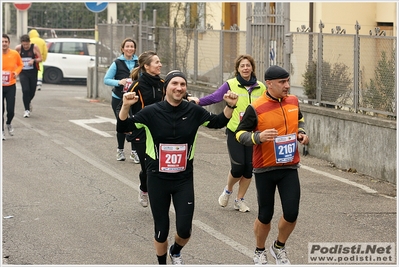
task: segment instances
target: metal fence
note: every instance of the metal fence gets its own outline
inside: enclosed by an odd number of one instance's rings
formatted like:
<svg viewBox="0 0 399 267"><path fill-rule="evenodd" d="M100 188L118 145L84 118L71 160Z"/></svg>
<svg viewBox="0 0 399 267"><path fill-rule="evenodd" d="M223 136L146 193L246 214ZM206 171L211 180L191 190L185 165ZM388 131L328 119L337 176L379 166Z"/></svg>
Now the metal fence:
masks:
<svg viewBox="0 0 399 267"><path fill-rule="evenodd" d="M240 31L237 26L229 30L214 30L210 28L200 30L195 28L175 28L158 26L154 27L154 22L143 22L139 25L135 24L98 24L100 41L110 47L118 47L123 39L129 36L138 41L137 54L149 50L155 50L159 55L163 65L162 69L163 75L174 69L179 69L185 72L192 83L215 87L219 87L225 80L234 76L234 61L240 54L251 54L254 58L256 65L256 73L257 77L263 77L266 69L271 65L276 64L284 66L284 41L285 35L288 31L285 8L289 4L279 4L275 7L264 3L255 4L253 9L251 3L246 3L251 14L248 18L248 25L246 31Z"/></svg>
<svg viewBox="0 0 399 267"><path fill-rule="evenodd" d="M323 33L311 33L303 32L291 33L292 50L290 56L291 87L298 92L302 91L300 98L306 102L332 108L348 110L353 112L386 117L396 119L397 113L397 86L396 37L389 37L377 35L360 35L358 30L356 34L343 34ZM358 23L355 28L360 28ZM319 28L322 29L322 22Z"/></svg>
<svg viewBox="0 0 399 267"><path fill-rule="evenodd" d="M194 83L217 87L223 83L223 81L232 76L234 71L234 60L240 54L246 53L245 32L239 31L227 31L209 30L201 31L190 28L153 27L152 25L100 24L98 28L99 30L99 41L110 47L119 49L122 40L127 37L131 37L137 41L137 54L150 50L156 51L159 55L163 64L162 71L164 75L171 70L175 69L179 69L186 73L189 80Z"/></svg>
<svg viewBox="0 0 399 267"><path fill-rule="evenodd" d="M140 24L125 23L121 24L111 23L99 23L98 28L98 41L110 49L106 64L111 64L115 58L115 53L120 55L120 44L124 38L130 37L136 40L138 45L137 54L149 50L155 50L160 56L163 66L162 75L173 69L180 69L186 73L191 83L217 88L227 79L234 76L234 59L239 55L248 53L254 57L256 65L256 74L261 81L265 71L270 65L277 64L289 70L291 77L291 93L297 95L303 103L317 105L359 113L396 119L397 113L397 37L383 36L380 32L361 34L359 23L354 24L357 34L347 34L338 30L334 33L323 33L323 22L319 24L319 32L292 32L289 28L290 4L283 2L270 3L264 2L247 3L247 27L244 31L237 28L229 30L215 30L211 27L199 30L195 28L175 28L155 25L156 11L152 21L143 21L140 15ZM83 37L94 38L94 29L52 29L51 26L57 18L55 10L50 10L45 22L39 23L41 16L32 14L37 19L35 27L44 38L53 37ZM12 8L10 16L15 16L16 10Z"/></svg>
<svg viewBox="0 0 399 267"><path fill-rule="evenodd" d="M281 30L275 39L271 38L269 34L264 34L267 30L271 31L271 23L260 24L258 21L251 32L234 30L199 30L187 28L154 27L150 25L131 25L109 24L99 25L99 35L100 41L111 47L119 49L121 41L128 36L141 42L142 51L151 50L157 51L163 65L162 70L163 74L174 69L179 69L187 73L190 82L218 88L226 79L233 77L235 58L239 55L252 51L256 54L257 74L262 81L265 68L273 64L283 65L291 74L291 92L297 95L302 102L331 108L347 110L353 112L396 119L397 86L396 37L377 36L354 34L345 34L294 32L283 35ZM252 39L250 51L248 50L247 43L248 38ZM284 60L284 55L288 55L288 64ZM283 27L279 23L274 29ZM281 52L273 55L272 50Z"/></svg>

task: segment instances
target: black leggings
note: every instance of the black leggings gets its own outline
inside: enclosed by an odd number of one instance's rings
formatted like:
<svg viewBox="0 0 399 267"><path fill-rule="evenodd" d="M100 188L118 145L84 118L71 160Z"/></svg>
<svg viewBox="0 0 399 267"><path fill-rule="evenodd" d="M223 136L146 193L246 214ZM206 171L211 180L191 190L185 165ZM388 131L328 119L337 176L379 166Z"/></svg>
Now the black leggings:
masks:
<svg viewBox="0 0 399 267"><path fill-rule="evenodd" d="M144 192L148 192L147 185L147 176L145 164L146 147L146 143L145 142L142 142L138 143L134 143L135 148L140 160L141 169L139 174L140 184L140 190Z"/></svg>
<svg viewBox="0 0 399 267"><path fill-rule="evenodd" d="M227 137L227 146L230 158L231 166L231 173L234 178L241 178L241 176L248 179L252 178L252 172L253 168L252 163L252 158L253 146L246 146L241 144L236 140L235 135L231 130L227 129L226 131Z"/></svg>
<svg viewBox="0 0 399 267"><path fill-rule="evenodd" d="M188 239L191 235L193 214L194 214L194 195L193 174L182 173L172 174L172 176L168 173L169 179L161 179L166 174L148 172L148 195L150 200L154 223L154 237L156 241L162 243L166 241L168 237L170 224L169 214L170 204L172 198L175 211L176 221L176 231L178 236L184 239ZM175 176L175 179L169 178Z"/></svg>
<svg viewBox="0 0 399 267"><path fill-rule="evenodd" d="M13 117L14 119L15 112L16 92L16 84L12 84L14 85L7 86L3 86L3 106L2 110L3 114L2 119L2 129L4 132L4 121L5 105L6 107L7 113L7 117L6 124L11 124Z"/></svg>
<svg viewBox="0 0 399 267"><path fill-rule="evenodd" d="M37 83L37 70L24 70L20 73L19 77L23 95L23 102L25 110L30 110L30 104L33 99L35 95Z"/></svg>
<svg viewBox="0 0 399 267"><path fill-rule="evenodd" d="M124 149L125 142L126 136L126 134L117 132L116 135L117 137L118 149ZM115 118L117 119L119 115L117 112L117 108L119 104L122 100L114 97L112 97L111 105L114 112ZM134 150L134 146L132 142L131 147L132 145L132 150Z"/></svg>
<svg viewBox="0 0 399 267"><path fill-rule="evenodd" d="M261 173L255 173L255 179L259 211L258 212L258 220L264 224L269 224L273 216L274 210L275 194L276 186L278 189L283 211L283 216L286 221L291 223L296 221L298 215L300 198L300 186L298 174L298 169L279 169L277 170L269 171Z"/></svg>

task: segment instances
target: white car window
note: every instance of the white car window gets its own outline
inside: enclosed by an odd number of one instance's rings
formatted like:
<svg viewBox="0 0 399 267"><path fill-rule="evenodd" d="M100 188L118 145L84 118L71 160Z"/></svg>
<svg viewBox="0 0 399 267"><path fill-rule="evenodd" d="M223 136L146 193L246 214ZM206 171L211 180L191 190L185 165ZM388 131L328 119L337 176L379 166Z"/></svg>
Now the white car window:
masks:
<svg viewBox="0 0 399 267"><path fill-rule="evenodd" d="M95 56L96 54L96 44L91 43L87 43L87 47L89 55L91 56Z"/></svg>
<svg viewBox="0 0 399 267"><path fill-rule="evenodd" d="M79 53L76 48L78 43L72 42L64 42L62 48L62 53L66 54L70 54L74 55L79 54Z"/></svg>
<svg viewBox="0 0 399 267"><path fill-rule="evenodd" d="M84 44L80 42L79 43L75 43L76 47L75 48L77 52L77 54L81 55L85 55L84 48Z"/></svg>
<svg viewBox="0 0 399 267"><path fill-rule="evenodd" d="M48 51L50 53L60 53L61 45L61 43L60 43L56 42L58 43L53 43Z"/></svg>

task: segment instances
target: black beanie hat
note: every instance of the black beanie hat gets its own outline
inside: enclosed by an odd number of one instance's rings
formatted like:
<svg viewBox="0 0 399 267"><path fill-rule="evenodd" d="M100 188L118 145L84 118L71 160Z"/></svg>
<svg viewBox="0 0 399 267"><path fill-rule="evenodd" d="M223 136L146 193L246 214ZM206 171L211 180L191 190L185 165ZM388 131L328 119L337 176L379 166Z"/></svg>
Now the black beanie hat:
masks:
<svg viewBox="0 0 399 267"><path fill-rule="evenodd" d="M177 70L173 70L169 72L166 76L164 80L164 88L166 89L168 85L172 78L173 79L175 77L179 77L183 78L186 82L187 84L187 80L185 76L181 71Z"/></svg>
<svg viewBox="0 0 399 267"><path fill-rule="evenodd" d="M267 80L282 79L287 78L289 77L289 73L284 69L276 65L272 65L266 70L265 75L265 81Z"/></svg>

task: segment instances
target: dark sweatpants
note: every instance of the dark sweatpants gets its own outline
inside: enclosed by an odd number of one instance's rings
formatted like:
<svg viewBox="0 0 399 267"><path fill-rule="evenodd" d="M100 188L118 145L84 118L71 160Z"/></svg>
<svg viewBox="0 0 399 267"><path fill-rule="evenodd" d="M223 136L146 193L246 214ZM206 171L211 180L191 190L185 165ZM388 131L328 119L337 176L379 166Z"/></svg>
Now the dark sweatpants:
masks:
<svg viewBox="0 0 399 267"><path fill-rule="evenodd" d="M36 70L24 70L20 73L19 77L23 95L23 102L25 110L30 110L30 106L31 102L35 95L37 83L37 75L38 71Z"/></svg>
<svg viewBox="0 0 399 267"><path fill-rule="evenodd" d="M3 106L2 110L3 114L2 121L2 129L4 132L4 118L5 108L6 106L7 116L6 124L11 124L12 120L13 119L15 114L16 90L16 84L9 86L3 86Z"/></svg>

